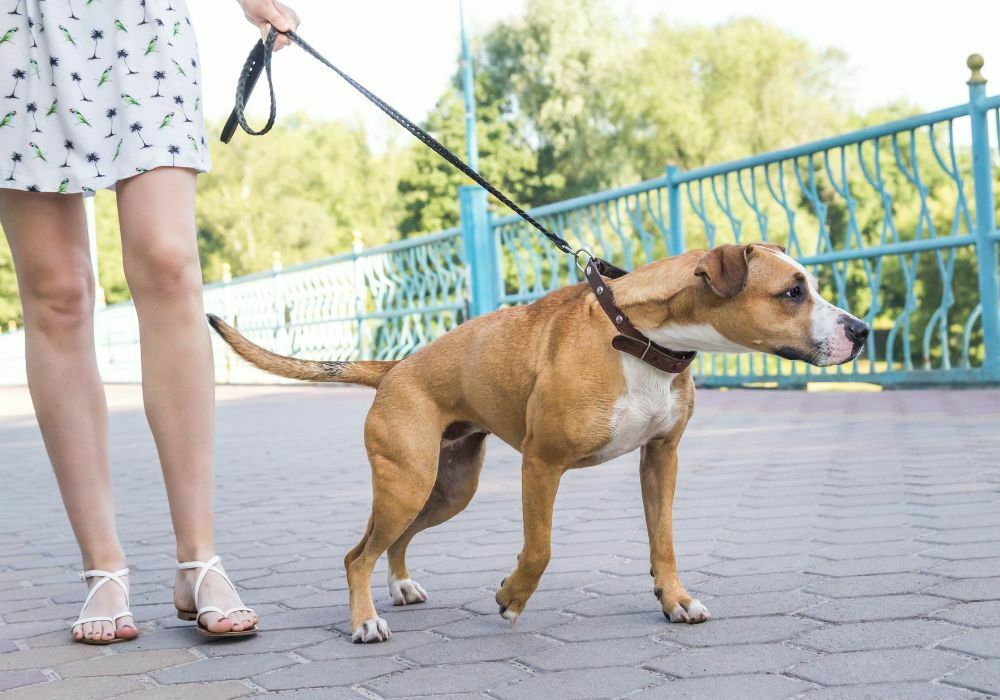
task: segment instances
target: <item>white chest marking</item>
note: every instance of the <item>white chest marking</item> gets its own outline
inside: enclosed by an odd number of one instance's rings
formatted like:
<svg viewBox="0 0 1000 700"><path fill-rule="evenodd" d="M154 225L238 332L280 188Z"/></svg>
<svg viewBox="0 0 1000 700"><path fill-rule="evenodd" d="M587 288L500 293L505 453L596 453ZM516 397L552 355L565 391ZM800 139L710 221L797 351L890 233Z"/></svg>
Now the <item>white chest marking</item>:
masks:
<svg viewBox="0 0 1000 700"><path fill-rule="evenodd" d="M652 439L666 434L677 421L678 413L676 396L672 388L672 382L678 375L663 372L631 356L622 354L621 361L626 384L626 392L615 404L612 416L612 440L585 462L589 464L598 464L630 452L644 445Z"/></svg>

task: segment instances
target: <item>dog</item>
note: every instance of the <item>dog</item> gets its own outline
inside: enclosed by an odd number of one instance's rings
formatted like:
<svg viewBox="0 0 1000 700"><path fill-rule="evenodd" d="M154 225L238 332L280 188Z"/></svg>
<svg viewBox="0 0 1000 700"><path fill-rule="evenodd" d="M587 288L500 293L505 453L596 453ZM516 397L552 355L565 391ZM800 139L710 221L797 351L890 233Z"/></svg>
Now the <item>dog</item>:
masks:
<svg viewBox="0 0 1000 700"><path fill-rule="evenodd" d="M710 618L706 607L688 594L678 575L672 536L672 506L678 465L677 446L694 408L695 390L689 369L671 375L609 345L616 332L587 283L561 288L528 305L506 308L469 320L401 361L311 361L276 355L252 343L219 318L210 315L210 324L239 356L266 372L301 380L358 384L377 388L363 433L373 476L373 509L361 541L345 556L354 642L383 642L390 637L389 625L375 613L370 578L379 556L388 551L388 589L396 606L425 602L427 592L408 576L406 547L418 532L444 522L464 510L477 490L488 434L493 434L522 453L523 547L514 569L495 593L501 616L512 623L521 615L550 559L553 506L561 476L569 469L596 465L638 449L654 593L669 622L700 623ZM852 361L861 353L870 330L864 322L821 298L815 277L777 246L762 243L689 252L641 267L622 277L607 282L621 311L653 342L676 351L765 352L823 367Z"/></svg>

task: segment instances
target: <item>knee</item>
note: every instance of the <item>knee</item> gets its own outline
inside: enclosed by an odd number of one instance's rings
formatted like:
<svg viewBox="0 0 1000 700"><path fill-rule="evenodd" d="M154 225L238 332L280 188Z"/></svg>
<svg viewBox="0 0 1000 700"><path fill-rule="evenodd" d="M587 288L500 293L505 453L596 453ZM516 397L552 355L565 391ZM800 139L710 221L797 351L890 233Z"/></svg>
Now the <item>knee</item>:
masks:
<svg viewBox="0 0 1000 700"><path fill-rule="evenodd" d="M175 300L185 302L194 299L200 299L202 291L202 277L197 250L189 244L181 244L165 240L160 240L139 250L130 250L124 261L126 277L132 295L138 300L150 298Z"/></svg>
<svg viewBox="0 0 1000 700"><path fill-rule="evenodd" d="M62 269L45 273L33 273L29 282L22 291L25 314L25 323L30 327L46 333L60 333L73 332L92 324L95 299L95 284L90 267L81 265L74 269Z"/></svg>

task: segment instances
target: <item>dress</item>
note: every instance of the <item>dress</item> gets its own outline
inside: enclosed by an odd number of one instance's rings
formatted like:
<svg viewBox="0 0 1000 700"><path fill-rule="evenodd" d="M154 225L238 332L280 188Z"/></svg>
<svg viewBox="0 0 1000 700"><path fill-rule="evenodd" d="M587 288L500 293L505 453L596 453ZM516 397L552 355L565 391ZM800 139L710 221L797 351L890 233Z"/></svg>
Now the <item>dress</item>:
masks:
<svg viewBox="0 0 1000 700"><path fill-rule="evenodd" d="M113 188L118 181L160 166L179 166L205 173L210 167L201 103L200 73L196 39L184 0L0 0L0 187L32 191L92 194L96 189Z"/></svg>

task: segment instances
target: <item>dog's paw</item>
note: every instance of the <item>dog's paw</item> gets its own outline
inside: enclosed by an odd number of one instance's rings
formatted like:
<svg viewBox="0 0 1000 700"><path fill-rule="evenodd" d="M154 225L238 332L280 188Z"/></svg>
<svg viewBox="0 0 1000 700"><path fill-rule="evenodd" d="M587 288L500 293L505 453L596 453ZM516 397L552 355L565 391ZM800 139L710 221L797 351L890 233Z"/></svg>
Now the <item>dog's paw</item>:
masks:
<svg viewBox="0 0 1000 700"><path fill-rule="evenodd" d="M692 624L704 622L710 619L710 615L706 607L696 599L692 599L685 604L677 603L668 610L664 609L663 614L671 623L687 623Z"/></svg>
<svg viewBox="0 0 1000 700"><path fill-rule="evenodd" d="M516 592L513 585L508 585L508 579L503 579L495 597L499 609L499 613L501 617L511 623L512 628L515 624L523 611L530 593L525 594Z"/></svg>
<svg viewBox="0 0 1000 700"><path fill-rule="evenodd" d="M364 622L353 632L352 639L353 643L374 643L383 642L389 639L391 635L386 621L379 617L375 617Z"/></svg>
<svg viewBox="0 0 1000 700"><path fill-rule="evenodd" d="M408 578L404 579L397 579L390 573L388 577L388 589L394 606L400 606L409 605L426 602L428 598L428 594L420 584Z"/></svg>

